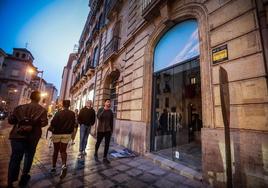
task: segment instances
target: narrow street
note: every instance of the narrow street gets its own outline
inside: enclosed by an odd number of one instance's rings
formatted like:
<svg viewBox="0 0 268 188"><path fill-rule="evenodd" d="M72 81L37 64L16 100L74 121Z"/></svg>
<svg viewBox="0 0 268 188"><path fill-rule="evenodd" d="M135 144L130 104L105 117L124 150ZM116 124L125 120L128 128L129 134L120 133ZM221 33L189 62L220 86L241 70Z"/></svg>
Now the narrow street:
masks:
<svg viewBox="0 0 268 188"><path fill-rule="evenodd" d="M58 159L57 172L57 176L52 176L50 172L53 147L49 147L49 143L45 136L45 130L43 130L43 135L39 142L31 172L31 179L28 187L35 187L33 188L42 187L95 187L99 188L110 187L133 187L137 188L146 187L157 187L161 188L172 187L184 188L197 187L205 187L203 184L197 181L188 179L169 170L161 168L150 160L142 156L131 158L118 159L116 158L111 158L111 165L96 164L92 156L94 151L95 139L90 136L87 149L87 155L84 161L77 159L78 153L79 134L77 134L76 141L74 145L68 147L68 172L66 177L62 180L59 179L60 167L60 158ZM4 187L6 184L7 173L10 153L10 147L8 137L10 126L6 121L0 121L0 187ZM111 150L122 147L112 143L110 149ZM100 148L99 155L101 158L103 148Z"/></svg>

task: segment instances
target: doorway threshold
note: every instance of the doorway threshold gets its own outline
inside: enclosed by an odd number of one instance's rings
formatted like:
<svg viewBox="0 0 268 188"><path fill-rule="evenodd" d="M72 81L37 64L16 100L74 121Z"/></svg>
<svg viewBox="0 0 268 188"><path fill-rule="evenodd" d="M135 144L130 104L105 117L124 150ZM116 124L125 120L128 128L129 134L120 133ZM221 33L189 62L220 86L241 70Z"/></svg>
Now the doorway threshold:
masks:
<svg viewBox="0 0 268 188"><path fill-rule="evenodd" d="M178 174L186 177L190 179L199 181L203 181L202 173L197 171L197 170L191 168L186 166L185 165L178 162L175 162L167 159L163 157L153 153L149 153L149 152L144 154L145 157L151 160L156 164L157 164L162 167L167 168Z"/></svg>

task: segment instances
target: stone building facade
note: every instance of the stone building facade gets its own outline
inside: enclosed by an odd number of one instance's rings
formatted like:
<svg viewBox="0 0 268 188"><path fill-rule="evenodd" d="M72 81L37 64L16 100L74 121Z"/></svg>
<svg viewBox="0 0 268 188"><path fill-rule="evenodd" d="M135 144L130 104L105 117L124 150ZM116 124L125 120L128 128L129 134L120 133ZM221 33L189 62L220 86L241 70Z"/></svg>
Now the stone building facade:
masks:
<svg viewBox="0 0 268 188"><path fill-rule="evenodd" d="M76 63L77 54L75 53L71 53L69 56L69 58L66 66L64 67L62 75L62 79L61 86L60 90L59 101L70 99L71 99L70 90L72 82L73 76L72 72L73 64Z"/></svg>
<svg viewBox="0 0 268 188"><path fill-rule="evenodd" d="M26 71L30 68L35 69L33 62L34 58L30 52L26 49L22 48L14 48L12 54L7 54L3 59L2 66L0 72L0 92L1 100L4 101L6 107L8 111L14 110L12 109L19 104L23 104L28 102L29 97L31 90L30 84L32 79L32 75Z"/></svg>
<svg viewBox="0 0 268 188"><path fill-rule="evenodd" d="M5 53L3 50L0 50L0 86L0 94L1 106L5 108L9 111L12 111L17 105L24 104L30 102L30 95L33 90L39 90L42 94L42 100L40 103L47 109L54 99L55 102L57 95L57 90L53 84L47 82L41 77L37 76L38 72L44 72L42 71L38 71L34 64L33 65L34 58L31 53L31 52L24 48L14 48L12 54Z"/></svg>
<svg viewBox="0 0 268 188"><path fill-rule="evenodd" d="M262 187L267 186L268 158L268 126L267 59L267 39L268 9L266 0L153 0L99 0L90 0L88 4L91 8L82 34L80 39L77 63L73 67L74 78L71 89L74 100L87 98L89 92L94 91L94 105L96 109L103 105L104 99L111 98L115 117L114 137L116 142L140 153L155 152L168 146L172 148L171 160L179 161L179 154L183 154L183 146L190 142L200 147L201 170L205 181L216 187L225 187L227 180L226 173L228 166L225 161L227 155L231 154L231 168L234 187ZM169 40L170 33L174 32L178 38L184 39L183 33L179 28L190 21L196 24L197 32L197 55L182 61L168 62L157 65L158 53L166 52L160 47L165 45L165 40L169 41L167 46L179 46L180 42ZM219 70L220 66L225 69L228 76L230 103L230 153L226 155L225 144L225 132L222 113L222 104L220 98L220 85ZM159 127L158 122L161 118L160 114L165 108L168 112L167 119L167 130ZM191 124L202 121L195 129ZM166 48L167 57L172 53ZM176 83L181 85L178 89ZM194 118L199 116L199 121Z"/></svg>

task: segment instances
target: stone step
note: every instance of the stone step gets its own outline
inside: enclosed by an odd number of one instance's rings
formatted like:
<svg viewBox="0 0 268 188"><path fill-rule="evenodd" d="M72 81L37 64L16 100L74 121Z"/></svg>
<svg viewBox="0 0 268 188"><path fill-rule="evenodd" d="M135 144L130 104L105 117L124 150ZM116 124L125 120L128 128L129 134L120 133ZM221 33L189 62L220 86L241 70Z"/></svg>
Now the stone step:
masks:
<svg viewBox="0 0 268 188"><path fill-rule="evenodd" d="M149 159L153 161L156 165L157 164L162 167L165 168L169 169L173 171L178 174L193 180L201 181L202 183L203 179L202 174L199 172L184 165L167 159L158 155L151 153L145 153L144 156Z"/></svg>

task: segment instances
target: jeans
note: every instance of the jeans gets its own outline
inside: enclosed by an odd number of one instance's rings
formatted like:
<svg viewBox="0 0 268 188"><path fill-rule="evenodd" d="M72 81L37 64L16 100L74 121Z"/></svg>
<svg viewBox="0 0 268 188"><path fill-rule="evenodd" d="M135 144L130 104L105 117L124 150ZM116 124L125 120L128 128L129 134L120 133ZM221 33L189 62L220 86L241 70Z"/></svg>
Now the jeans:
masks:
<svg viewBox="0 0 268 188"><path fill-rule="evenodd" d="M89 134L90 132L91 127L83 124L81 124L80 127L80 143L79 150L80 152L84 152L86 148Z"/></svg>
<svg viewBox="0 0 268 188"><path fill-rule="evenodd" d="M95 147L95 156L99 156L97 155L99 147L103 138L105 137L105 142L104 153L103 157L106 158L107 158L107 156L109 148L110 141L112 133L110 132L98 132L97 135L97 141Z"/></svg>
<svg viewBox="0 0 268 188"><path fill-rule="evenodd" d="M35 153L37 144L38 144L38 141L31 142L29 141L15 140L11 140L11 147L12 151L9 164L8 175L8 183L11 183L18 180L19 173L20 169L20 165L23 157L24 155L24 164L22 174L28 174L30 171Z"/></svg>

